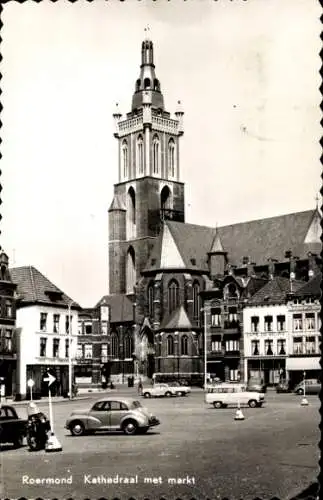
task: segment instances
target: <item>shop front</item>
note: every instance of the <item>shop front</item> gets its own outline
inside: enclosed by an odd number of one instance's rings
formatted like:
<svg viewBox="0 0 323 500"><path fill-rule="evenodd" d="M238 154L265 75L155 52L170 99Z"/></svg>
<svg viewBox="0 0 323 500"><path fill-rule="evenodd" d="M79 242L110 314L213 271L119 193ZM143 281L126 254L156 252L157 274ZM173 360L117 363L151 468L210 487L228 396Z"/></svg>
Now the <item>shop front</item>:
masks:
<svg viewBox="0 0 323 500"><path fill-rule="evenodd" d="M263 358L251 359L247 359L247 381L251 378L258 378L262 380L265 385L273 386L277 384L281 381L286 379L286 359L283 357L277 357L268 359L268 357L261 357Z"/></svg>
<svg viewBox="0 0 323 500"><path fill-rule="evenodd" d="M303 380L304 378L311 379L319 379L321 374L320 359L318 356L312 357L299 356L297 357L289 357L286 361L286 368L288 379L290 383L291 387L293 387Z"/></svg>

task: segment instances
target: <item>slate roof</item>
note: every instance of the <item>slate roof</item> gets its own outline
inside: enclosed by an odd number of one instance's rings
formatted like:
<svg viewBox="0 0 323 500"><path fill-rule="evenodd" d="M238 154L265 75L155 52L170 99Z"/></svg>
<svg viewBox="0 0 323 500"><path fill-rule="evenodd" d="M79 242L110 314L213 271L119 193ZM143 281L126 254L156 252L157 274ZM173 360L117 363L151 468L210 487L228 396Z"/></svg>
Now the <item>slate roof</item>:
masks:
<svg viewBox="0 0 323 500"><path fill-rule="evenodd" d="M248 305L255 305L279 303L283 303L287 295L291 293L291 283L289 279L284 277L277 276L270 280L251 297L248 301ZM293 293L300 289L304 285L304 281L294 280L292 283L292 287Z"/></svg>
<svg viewBox="0 0 323 500"><path fill-rule="evenodd" d="M321 295L321 287L320 287L322 280L322 273L320 272L299 289L296 294L293 295L296 296L306 296L310 295L316 297L320 297Z"/></svg>
<svg viewBox="0 0 323 500"><path fill-rule="evenodd" d="M38 303L56 306L68 306L72 301L72 299L63 292L38 270L32 266L24 266L10 269L10 273L12 281L17 284L17 292L19 299L21 305L34 304ZM80 309L80 305L73 301L72 309Z"/></svg>
<svg viewBox="0 0 323 500"><path fill-rule="evenodd" d="M95 307L99 307L103 302L110 307L110 323L132 322L134 320L133 313L133 303L126 295L118 294L114 294L112 295L106 295L102 297Z"/></svg>
<svg viewBox="0 0 323 500"><path fill-rule="evenodd" d="M111 204L108 211L119 210L126 211L126 207L121 196L117 194L114 195L114 196Z"/></svg>
<svg viewBox="0 0 323 500"><path fill-rule="evenodd" d="M320 254L321 250L321 243L304 243L309 228L314 218L319 213L315 210L309 210L300 212L252 221L214 228L203 226L172 221L164 221L167 226L188 269L198 269L207 271L207 254L210 250L217 232L223 248L228 254L228 259L231 265L242 266L242 260L246 255L257 265L268 265L268 258L274 258L281 262L285 260L285 250L290 250L301 259L306 259L309 251ZM162 230L156 241L147 265L146 271L161 269L161 262ZM193 257L197 265L192 265L191 261Z"/></svg>
<svg viewBox="0 0 323 500"><path fill-rule="evenodd" d="M192 326L190 321L184 308L181 304L169 317L164 320L160 326L160 329L167 330L191 330Z"/></svg>

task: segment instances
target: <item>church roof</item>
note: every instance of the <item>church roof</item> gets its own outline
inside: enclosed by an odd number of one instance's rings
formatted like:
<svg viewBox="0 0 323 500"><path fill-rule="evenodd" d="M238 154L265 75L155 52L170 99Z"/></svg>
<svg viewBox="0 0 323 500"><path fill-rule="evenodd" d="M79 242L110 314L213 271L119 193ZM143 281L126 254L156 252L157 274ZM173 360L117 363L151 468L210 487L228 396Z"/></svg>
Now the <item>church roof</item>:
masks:
<svg viewBox="0 0 323 500"><path fill-rule="evenodd" d="M117 194L114 195L114 196L111 204L108 211L119 210L126 211L126 207L121 196Z"/></svg>
<svg viewBox="0 0 323 500"><path fill-rule="evenodd" d="M280 261L286 260L285 255L286 250L291 250L295 256L306 259L309 251L320 254L321 250L320 238L313 236L313 226L318 224L320 217L318 210L310 210L300 212L225 226L216 228L171 221L165 221L164 228L155 243L146 270L165 269L163 256L167 253L165 246L172 240L172 247L175 245L186 269L193 269L208 270L207 261L207 254L215 241L216 232L223 248L227 252L230 264L241 267L243 257L247 256L257 265L268 265L268 258L274 258ZM164 239L165 227L167 228L168 236Z"/></svg>
<svg viewBox="0 0 323 500"><path fill-rule="evenodd" d="M110 323L132 322L134 320L133 303L126 295L120 294L114 294L112 295L106 295L102 297L95 307L96 308L102 305L108 305L110 309Z"/></svg>
<svg viewBox="0 0 323 500"><path fill-rule="evenodd" d="M248 305L260 305L276 303L283 303L288 294L291 293L291 282L289 278L277 276L270 280L248 300ZM304 285L304 281L293 280L292 285L292 289L294 292L300 289Z"/></svg>
<svg viewBox="0 0 323 500"><path fill-rule="evenodd" d="M167 330L191 330L192 326L187 314L182 304L177 309L175 309L171 315L160 325L160 329Z"/></svg>
<svg viewBox="0 0 323 500"><path fill-rule="evenodd" d="M63 292L40 272L34 266L24 266L10 269L10 273L12 281L17 284L17 292L20 304L23 305L39 303L56 306L68 306L73 300ZM73 301L72 308L80 308L79 304Z"/></svg>

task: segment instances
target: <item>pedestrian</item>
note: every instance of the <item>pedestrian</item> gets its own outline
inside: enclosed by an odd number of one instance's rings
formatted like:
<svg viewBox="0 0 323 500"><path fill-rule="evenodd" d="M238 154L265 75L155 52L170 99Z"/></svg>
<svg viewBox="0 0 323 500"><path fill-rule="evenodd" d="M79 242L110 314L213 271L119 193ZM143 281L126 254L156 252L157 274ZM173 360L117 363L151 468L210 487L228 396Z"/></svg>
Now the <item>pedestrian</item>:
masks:
<svg viewBox="0 0 323 500"><path fill-rule="evenodd" d="M138 387L138 394L142 395L140 394L142 394L143 386L141 378L139 378Z"/></svg>

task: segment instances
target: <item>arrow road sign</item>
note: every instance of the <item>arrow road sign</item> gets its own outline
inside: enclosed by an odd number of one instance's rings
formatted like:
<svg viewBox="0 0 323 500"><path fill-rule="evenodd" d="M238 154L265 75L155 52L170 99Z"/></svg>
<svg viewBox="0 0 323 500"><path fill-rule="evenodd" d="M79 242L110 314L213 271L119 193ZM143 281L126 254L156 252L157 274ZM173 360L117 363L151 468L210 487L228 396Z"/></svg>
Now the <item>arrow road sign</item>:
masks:
<svg viewBox="0 0 323 500"><path fill-rule="evenodd" d="M49 386L57 379L49 373L47 374L48 376L47 378L43 378L44 383L45 382L48 382L48 386Z"/></svg>

